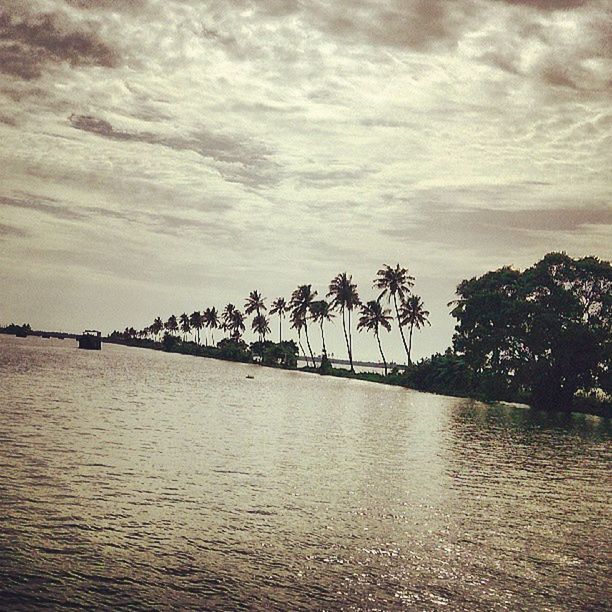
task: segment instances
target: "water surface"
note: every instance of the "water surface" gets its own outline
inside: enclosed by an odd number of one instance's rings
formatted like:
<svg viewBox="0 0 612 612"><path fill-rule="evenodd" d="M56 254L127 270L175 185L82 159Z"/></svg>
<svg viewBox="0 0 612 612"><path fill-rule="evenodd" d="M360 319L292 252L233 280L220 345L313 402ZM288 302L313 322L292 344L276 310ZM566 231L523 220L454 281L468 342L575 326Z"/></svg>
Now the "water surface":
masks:
<svg viewBox="0 0 612 612"><path fill-rule="evenodd" d="M401 609L506 610L610 609L610 423L595 417L549 415L512 407L489 407L474 401L424 394L387 386L110 345L99 352L77 350L75 341L0 336L0 607L11 609L44 607L260 609Z"/></svg>

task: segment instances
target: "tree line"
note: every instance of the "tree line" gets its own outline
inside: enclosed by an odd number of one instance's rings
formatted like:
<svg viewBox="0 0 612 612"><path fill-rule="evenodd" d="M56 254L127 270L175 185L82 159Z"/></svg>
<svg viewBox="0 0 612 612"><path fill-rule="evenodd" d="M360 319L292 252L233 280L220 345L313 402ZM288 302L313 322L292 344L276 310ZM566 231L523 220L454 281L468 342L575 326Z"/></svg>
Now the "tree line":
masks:
<svg viewBox="0 0 612 612"><path fill-rule="evenodd" d="M380 330L391 331L393 320L399 331L406 354L407 363L412 364L411 354L414 330L429 324L429 313L424 307L422 299L412 292L414 278L398 263L394 268L386 264L378 271L372 286L379 291L376 298L362 302L352 276L345 272L340 273L330 281L325 299L318 299L318 292L309 284L299 285L292 293L289 300L279 297L273 300L268 311L266 300L258 290L251 291L245 301L243 310L229 302L220 313L215 307L177 316L173 314L165 321L160 317L155 318L151 325L139 331L132 327L124 329L123 336L130 338L152 338L159 341L163 333L173 336L181 335L184 342L192 333L197 344L201 345L201 331L205 330L205 346L209 344L209 335L213 346L215 329L228 334L228 339L238 343L246 329L248 317L252 315L251 328L263 344L271 331L270 316L277 316L279 327L279 343L282 343L283 323L286 317L297 336L298 344L307 364L316 367L309 331L309 324L317 326L320 334L323 359L327 359L324 325L340 314L350 369L354 374L353 355L352 318L358 316L356 331L369 331L374 335L386 374L388 373L387 362L382 346L380 335ZM394 314L387 307L392 305ZM409 334L406 342L406 328Z"/></svg>

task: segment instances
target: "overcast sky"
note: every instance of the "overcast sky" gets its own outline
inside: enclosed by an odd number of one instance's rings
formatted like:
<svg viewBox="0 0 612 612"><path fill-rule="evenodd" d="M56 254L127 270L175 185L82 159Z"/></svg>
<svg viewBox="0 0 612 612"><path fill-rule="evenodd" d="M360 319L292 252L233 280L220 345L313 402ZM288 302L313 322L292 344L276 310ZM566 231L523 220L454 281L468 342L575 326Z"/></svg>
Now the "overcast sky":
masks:
<svg viewBox="0 0 612 612"><path fill-rule="evenodd" d="M416 278L415 292L423 297L433 325L414 340L417 357L445 350L454 328L446 305L459 281L507 264L525 268L553 249L610 259L612 240L611 12L607 0L227 0L195 2L164 0L2 0L0 14L0 323L29 321L35 328L63 329L145 327L155 318L233 302L241 307L248 292L256 287L267 297L288 296L298 284L311 283L321 296L337 272L353 273L363 299L375 298L371 280L382 263L403 264ZM357 358L376 357L375 340L362 334L355 345ZM403 357L397 332L382 338L392 360ZM331 351L344 354L338 322L330 332Z"/></svg>

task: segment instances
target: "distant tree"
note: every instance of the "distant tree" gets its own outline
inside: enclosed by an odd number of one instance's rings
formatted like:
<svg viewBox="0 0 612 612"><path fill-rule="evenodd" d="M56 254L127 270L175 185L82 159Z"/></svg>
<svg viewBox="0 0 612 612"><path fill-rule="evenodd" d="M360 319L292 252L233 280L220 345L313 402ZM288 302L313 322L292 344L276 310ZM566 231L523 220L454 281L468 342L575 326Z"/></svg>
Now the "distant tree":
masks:
<svg viewBox="0 0 612 612"><path fill-rule="evenodd" d="M384 364L385 376L387 376L387 363L382 348L379 335L379 328L382 327L388 331L391 331L391 322L390 309L383 309L380 302L376 300L372 300L361 306L361 315L357 327L358 330L365 329L374 332L382 359Z"/></svg>
<svg viewBox="0 0 612 612"><path fill-rule="evenodd" d="M260 342L265 342L265 336L270 332L269 321L265 315L260 313L256 315L253 319L252 324L252 328L254 332L258 334Z"/></svg>
<svg viewBox="0 0 612 612"><path fill-rule="evenodd" d="M219 315L215 307L210 308L206 308L206 309L203 315L203 318L206 325L211 331L211 337L212 343L214 346L214 330L220 326L220 320Z"/></svg>
<svg viewBox="0 0 612 612"><path fill-rule="evenodd" d="M324 300L319 300L311 303L310 308L311 318L314 322L319 323L320 327L322 342L322 352L324 356L327 356L323 326L325 321L331 321L334 316L330 303Z"/></svg>
<svg viewBox="0 0 612 612"><path fill-rule="evenodd" d="M290 309L286 302L285 298L279 297L272 302L270 313L272 315L278 314L279 320L279 343L282 342L282 321L286 313Z"/></svg>
<svg viewBox="0 0 612 612"><path fill-rule="evenodd" d="M236 341L240 340L242 334L245 330L244 315L240 310L234 308L231 313L231 320L229 324L229 330L231 331L231 335L232 339Z"/></svg>
<svg viewBox="0 0 612 612"><path fill-rule="evenodd" d="M197 334L197 339L196 339L198 346L200 343L200 331L204 325L204 318L200 311L194 311L190 316L189 321L191 328L195 330Z"/></svg>
<svg viewBox="0 0 612 612"><path fill-rule="evenodd" d="M231 331L231 327L233 315L233 313L236 309L232 303L228 303L225 307L221 315L222 327L223 331Z"/></svg>
<svg viewBox="0 0 612 612"><path fill-rule="evenodd" d="M187 335L191 330L190 320L189 316L184 312L180 317L180 329L183 333L183 341L186 342L187 340Z"/></svg>
<svg viewBox="0 0 612 612"><path fill-rule="evenodd" d="M400 267L399 262L394 269L386 264L377 272L377 276L374 280L374 287L382 291L377 299L386 297L389 302L393 301L398 326L402 340L407 356L408 362L410 362L410 352L406 342L399 312L398 299L403 302L409 294L411 288L414 284L414 277L409 275L407 269Z"/></svg>
<svg viewBox="0 0 612 612"><path fill-rule="evenodd" d="M249 315L255 312L258 316L262 310L267 310L264 302L265 300L257 290L250 291L250 293L245 303L245 314Z"/></svg>
<svg viewBox="0 0 612 612"><path fill-rule="evenodd" d="M612 360L612 265L593 257L573 259L564 253L551 253L522 273L507 267L461 282L457 289L458 298L451 313L458 321L453 342L456 353L464 356L477 381L489 381L491 395L512 394L523 391L529 394L532 405L543 408L570 410L577 391L589 391L597 387L605 388L610 375L610 364Z"/></svg>
<svg viewBox="0 0 612 612"><path fill-rule="evenodd" d="M343 328L350 365L351 372L354 372L352 348L351 317L352 310L359 306L360 302L356 284L352 283L352 276L347 276L346 272L338 274L330 283L327 296L332 298L331 307L341 310ZM347 329L347 318L348 320L348 332ZM344 316L346 312L348 316Z"/></svg>
<svg viewBox="0 0 612 612"><path fill-rule="evenodd" d="M290 307L292 310L292 317L296 320L301 319L302 325L305 335L308 348L314 367L315 361L311 346L309 340L307 320L311 304L318 293L312 290L311 285L300 285L292 294L290 303Z"/></svg>
<svg viewBox="0 0 612 612"><path fill-rule="evenodd" d="M165 330L171 335L173 335L179 330L179 326L175 315L171 315L164 325Z"/></svg>
<svg viewBox="0 0 612 612"><path fill-rule="evenodd" d="M151 330L157 341L158 339L159 341L159 335L164 329L164 324L161 318L157 316L151 326Z"/></svg>
<svg viewBox="0 0 612 612"><path fill-rule="evenodd" d="M426 325L430 325L428 318L429 312L424 309L424 305L421 298L416 295L411 295L406 300L402 301L402 305L399 312L399 321L402 326L409 326L408 362L408 364L412 364L411 356L411 352L413 333L414 328L420 329Z"/></svg>

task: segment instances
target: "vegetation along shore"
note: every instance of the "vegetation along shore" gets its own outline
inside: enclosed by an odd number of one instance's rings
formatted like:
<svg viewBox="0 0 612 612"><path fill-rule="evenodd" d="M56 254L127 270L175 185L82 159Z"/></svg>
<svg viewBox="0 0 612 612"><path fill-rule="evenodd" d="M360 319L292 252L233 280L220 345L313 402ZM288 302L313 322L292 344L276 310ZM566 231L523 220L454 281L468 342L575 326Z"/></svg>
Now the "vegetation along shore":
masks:
<svg viewBox="0 0 612 612"><path fill-rule="evenodd" d="M422 299L413 292L414 280L405 267L384 265L373 280L374 299L362 300L351 276L344 271L331 280L323 300L309 283L297 287L288 300L279 296L267 308L266 299L256 290L250 292L242 310L230 302L220 313L214 306L164 320L158 316L151 325L141 330L130 327L112 333L105 341L173 352L285 368L297 368L298 354L305 355L304 371L403 386L429 392L488 400L526 403L537 409L584 412L609 417L612 412L612 378L610 367L612 352L612 265L594 257L574 259L563 253L550 253L523 273L508 266L459 283L455 300L448 305L457 322L451 345L445 352L414 362L411 355L415 331L430 323ZM384 373L354 371L353 330L371 332L379 352ZM349 369L333 367L327 356L324 325L338 314L341 320ZM407 356L405 365L388 367L380 334L396 328ZM258 340L248 345L242 338L249 318ZM320 339L321 359L316 360L312 347L313 326ZM278 318L278 342L271 341L270 315ZM286 322L295 333L298 341L283 339ZM3 331L16 333L14 324ZM217 330L225 336L215 342Z"/></svg>

